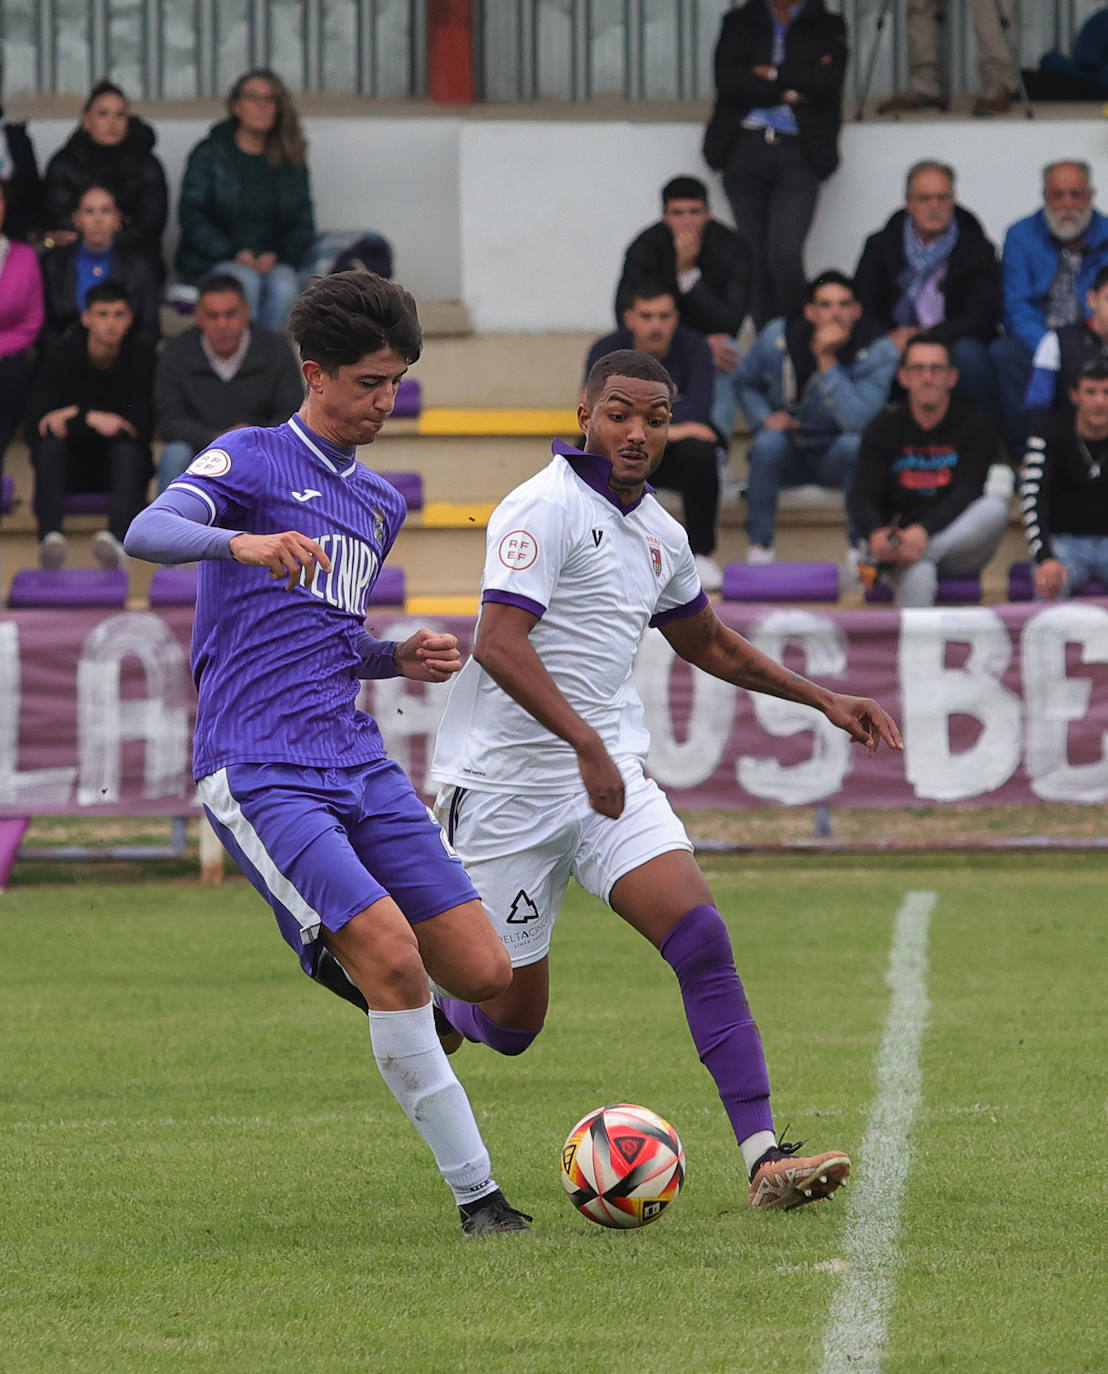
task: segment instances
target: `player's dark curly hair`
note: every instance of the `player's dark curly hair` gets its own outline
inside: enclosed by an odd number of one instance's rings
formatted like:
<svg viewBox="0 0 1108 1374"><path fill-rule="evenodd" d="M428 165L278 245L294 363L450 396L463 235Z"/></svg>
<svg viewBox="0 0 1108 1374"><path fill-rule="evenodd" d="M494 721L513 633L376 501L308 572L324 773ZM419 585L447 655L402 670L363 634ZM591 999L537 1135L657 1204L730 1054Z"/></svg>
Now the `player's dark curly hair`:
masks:
<svg viewBox="0 0 1108 1374"><path fill-rule="evenodd" d="M666 387L671 401L675 398L677 389L667 369L655 358L643 352L632 349L621 349L603 356L594 363L586 380L586 403L590 406L594 404L606 381L613 376L618 376L658 382Z"/></svg>
<svg viewBox="0 0 1108 1374"><path fill-rule="evenodd" d="M391 347L412 365L422 352L422 331L413 297L403 287L372 272L346 271L319 278L296 298L287 325L303 360L316 360L331 376L342 366L352 365L370 353Z"/></svg>

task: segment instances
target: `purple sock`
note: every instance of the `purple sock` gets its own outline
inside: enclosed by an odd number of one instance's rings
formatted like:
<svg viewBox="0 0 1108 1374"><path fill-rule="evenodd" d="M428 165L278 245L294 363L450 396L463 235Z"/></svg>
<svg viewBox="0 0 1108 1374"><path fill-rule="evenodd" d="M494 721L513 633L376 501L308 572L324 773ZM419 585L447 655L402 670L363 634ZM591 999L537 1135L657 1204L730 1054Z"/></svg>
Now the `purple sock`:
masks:
<svg viewBox="0 0 1108 1374"><path fill-rule="evenodd" d="M678 977L689 1027L701 1060L712 1075L738 1142L762 1130L774 1131L769 1099L769 1082L761 1041L735 968L728 930L714 905L701 905L690 910L679 920L662 943L661 953Z"/></svg>
<svg viewBox="0 0 1108 1374"><path fill-rule="evenodd" d="M500 1054L511 1056L522 1054L537 1036L539 1030L521 1030L501 1026L494 1022L477 1006L436 993L435 1001L452 1026L468 1040L485 1044Z"/></svg>

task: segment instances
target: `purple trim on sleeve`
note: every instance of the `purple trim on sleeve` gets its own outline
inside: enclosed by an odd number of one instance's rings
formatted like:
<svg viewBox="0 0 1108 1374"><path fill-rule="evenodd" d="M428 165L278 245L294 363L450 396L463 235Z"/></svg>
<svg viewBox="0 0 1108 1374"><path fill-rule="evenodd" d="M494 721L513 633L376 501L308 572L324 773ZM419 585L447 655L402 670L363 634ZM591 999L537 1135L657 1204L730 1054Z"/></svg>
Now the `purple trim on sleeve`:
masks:
<svg viewBox="0 0 1108 1374"><path fill-rule="evenodd" d="M172 485L133 520L124 540L126 552L131 556L162 564L184 563L200 560L232 560L229 543L240 531L209 526L212 511L200 497Z"/></svg>
<svg viewBox="0 0 1108 1374"><path fill-rule="evenodd" d="M710 603L702 589L699 594L693 601L660 613L651 618L649 625L654 628L660 628L674 621L684 618L689 618L702 612Z"/></svg>
<svg viewBox="0 0 1108 1374"><path fill-rule="evenodd" d="M505 591L494 589L486 589L482 596L482 603L493 602L517 607L541 619L547 608L529 598Z"/></svg>
<svg viewBox="0 0 1108 1374"><path fill-rule="evenodd" d="M551 445L552 453L565 459L584 483L603 497L623 515L628 515L637 509L646 495L653 493L654 489L649 483L644 483L643 493L636 501L628 505L624 504L608 484L612 466L607 459L575 448L556 438Z"/></svg>
<svg viewBox="0 0 1108 1374"><path fill-rule="evenodd" d="M357 675L360 679L372 679L377 680L402 676L395 662L395 651L399 646L397 642L378 640L364 629L360 634L356 646L360 656Z"/></svg>

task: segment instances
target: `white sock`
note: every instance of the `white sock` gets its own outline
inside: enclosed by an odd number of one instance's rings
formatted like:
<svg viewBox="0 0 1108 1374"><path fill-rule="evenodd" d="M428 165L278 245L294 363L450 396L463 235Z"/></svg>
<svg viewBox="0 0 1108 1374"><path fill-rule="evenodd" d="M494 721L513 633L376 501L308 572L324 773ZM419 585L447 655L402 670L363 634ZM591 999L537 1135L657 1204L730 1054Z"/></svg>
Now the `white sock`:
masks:
<svg viewBox="0 0 1108 1374"><path fill-rule="evenodd" d="M432 1005L430 1001L424 1007L393 1012L369 1010L369 1026L372 1049L380 1073L407 1116L430 1149L443 1176L459 1203L471 1202L496 1190L490 1160L464 1089L450 1067L434 1028Z"/></svg>
<svg viewBox="0 0 1108 1374"><path fill-rule="evenodd" d="M777 1145L777 1140L774 1133L770 1131L760 1131L744 1139L740 1144L740 1149L742 1153L748 1174L753 1168L756 1163L767 1150Z"/></svg>

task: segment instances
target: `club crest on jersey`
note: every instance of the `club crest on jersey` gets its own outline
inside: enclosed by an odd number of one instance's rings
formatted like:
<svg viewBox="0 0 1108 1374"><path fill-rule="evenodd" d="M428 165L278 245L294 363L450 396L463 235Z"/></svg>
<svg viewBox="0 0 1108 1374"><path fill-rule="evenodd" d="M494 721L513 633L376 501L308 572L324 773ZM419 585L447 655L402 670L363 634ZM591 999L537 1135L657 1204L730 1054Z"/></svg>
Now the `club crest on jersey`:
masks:
<svg viewBox="0 0 1108 1374"><path fill-rule="evenodd" d="M663 564L661 546L660 541L652 536L644 536L649 551L654 572L656 577L661 577L663 569Z"/></svg>
<svg viewBox="0 0 1108 1374"><path fill-rule="evenodd" d="M514 530L502 537L498 549L498 555L502 564L512 570L523 571L533 566L537 559L539 550L537 540L526 530Z"/></svg>
<svg viewBox="0 0 1108 1374"><path fill-rule="evenodd" d="M232 464L230 455L222 449L209 449L195 457L187 470L190 474L213 477L225 476L230 470Z"/></svg>
<svg viewBox="0 0 1108 1374"><path fill-rule="evenodd" d="M383 543L385 534L385 523L383 511L378 508L374 508L371 515L372 529L372 536L375 542L379 545Z"/></svg>

